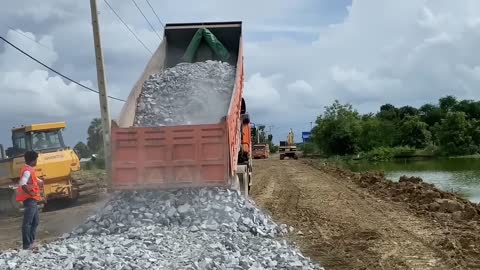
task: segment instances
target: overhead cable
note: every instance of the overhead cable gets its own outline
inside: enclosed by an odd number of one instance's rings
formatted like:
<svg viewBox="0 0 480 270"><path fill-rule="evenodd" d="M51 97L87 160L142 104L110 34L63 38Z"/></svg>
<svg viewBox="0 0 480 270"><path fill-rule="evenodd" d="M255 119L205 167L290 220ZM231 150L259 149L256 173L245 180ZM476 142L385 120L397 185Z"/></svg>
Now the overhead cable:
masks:
<svg viewBox="0 0 480 270"><path fill-rule="evenodd" d="M104 0L104 1L107 5L112 11L116 16L122 23L130 32L136 38L138 42L142 44L145 49L151 54L153 55L153 52L146 46L144 42L141 41L141 40L135 33L125 22L120 16L107 1L108 0Z"/></svg>
<svg viewBox="0 0 480 270"><path fill-rule="evenodd" d="M89 91L99 94L99 91L91 88L82 84L75 80L59 72L43 63L24 51L13 44L6 39L1 36L0 35L0 39L4 41L4 42L31 59L44 67L60 76L65 79L80 86L81 87ZM119 101L126 102L126 100L111 96L107 96L108 98Z"/></svg>
<svg viewBox="0 0 480 270"><path fill-rule="evenodd" d="M148 19L137 4L135 0L132 0L132 1L136 7L137 9L141 14L146 21L149 25L153 32L157 35L160 40L162 40L161 36L158 33Z"/></svg>

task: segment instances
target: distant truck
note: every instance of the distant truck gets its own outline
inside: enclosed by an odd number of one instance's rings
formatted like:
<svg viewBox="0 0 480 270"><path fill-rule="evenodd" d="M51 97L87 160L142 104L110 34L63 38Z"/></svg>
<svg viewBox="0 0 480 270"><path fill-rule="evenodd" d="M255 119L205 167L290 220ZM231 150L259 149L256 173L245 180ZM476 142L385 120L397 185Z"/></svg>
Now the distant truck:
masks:
<svg viewBox="0 0 480 270"><path fill-rule="evenodd" d="M268 144L257 144L253 145L253 152L252 154L254 159L265 159L269 158L270 151L269 146Z"/></svg>

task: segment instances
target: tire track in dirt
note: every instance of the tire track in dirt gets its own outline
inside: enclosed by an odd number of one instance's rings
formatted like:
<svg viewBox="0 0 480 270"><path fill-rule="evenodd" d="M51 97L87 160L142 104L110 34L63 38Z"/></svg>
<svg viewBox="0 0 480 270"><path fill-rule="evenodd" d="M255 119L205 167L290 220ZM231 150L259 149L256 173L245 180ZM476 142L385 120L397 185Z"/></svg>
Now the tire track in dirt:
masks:
<svg viewBox="0 0 480 270"><path fill-rule="evenodd" d="M428 221L416 217L403 209L364 194L353 184L335 178L298 161L288 160L284 161L268 160L255 163L254 180L252 195L258 204L268 212L279 222L293 226L297 230L288 237L299 245L304 254L311 257L328 269L452 269L453 265L445 257L443 253L430 244L437 233Z"/></svg>

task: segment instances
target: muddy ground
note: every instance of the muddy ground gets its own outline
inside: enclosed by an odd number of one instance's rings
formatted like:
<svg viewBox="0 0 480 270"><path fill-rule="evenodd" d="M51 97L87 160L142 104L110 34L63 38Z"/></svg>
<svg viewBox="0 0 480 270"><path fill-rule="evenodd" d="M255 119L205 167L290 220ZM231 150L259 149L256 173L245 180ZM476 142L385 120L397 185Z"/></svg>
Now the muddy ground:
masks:
<svg viewBox="0 0 480 270"><path fill-rule="evenodd" d="M470 206L459 209L443 209L443 205L440 201L438 209L429 210L430 205L436 206L434 200L443 200L443 194L437 190L429 193L424 183L414 183L407 181L398 184L385 184L381 174L356 174L322 165L318 161L292 160L264 160L255 162L252 195L258 204L273 216L276 221L294 226L295 230L289 237L292 241L296 242L304 254L317 261L327 269L480 269L479 237L478 212L472 213ZM420 205L415 198L426 189L433 200L423 198ZM454 203L452 198L453 194L448 194L444 197L455 207L463 203L460 199Z"/></svg>
<svg viewBox="0 0 480 270"><path fill-rule="evenodd" d="M64 204L56 206L56 210L40 213L40 223L37 232L37 239L40 244L53 240L65 233L69 232L74 228L85 221L85 219L105 203L107 196L106 194L98 194L83 198L73 205L67 206ZM0 251L2 250L21 247L21 229L22 217L8 217L2 216L0 219Z"/></svg>
<svg viewBox="0 0 480 270"><path fill-rule="evenodd" d="M94 169L92 170L82 170L73 174L74 180L90 185L93 184L97 186L89 190L85 196L81 196L77 201L73 203L61 200L49 203L47 207L40 213L40 223L37 232L37 239L39 243L44 243L52 240L70 231L77 226L85 221L86 218L94 213L98 208L103 206L109 196L104 192L105 180L105 171ZM11 214L0 213L0 251L5 249L21 247L21 229L22 217L20 213L12 217Z"/></svg>

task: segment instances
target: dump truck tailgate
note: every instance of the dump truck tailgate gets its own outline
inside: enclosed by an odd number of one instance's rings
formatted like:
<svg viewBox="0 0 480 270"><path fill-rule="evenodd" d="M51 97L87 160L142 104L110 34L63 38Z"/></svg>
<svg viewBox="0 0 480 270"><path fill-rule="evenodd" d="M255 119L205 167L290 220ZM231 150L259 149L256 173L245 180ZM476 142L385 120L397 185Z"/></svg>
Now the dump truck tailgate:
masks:
<svg viewBox="0 0 480 270"><path fill-rule="evenodd" d="M228 186L228 160L229 154L227 132L225 123L209 125L180 126L156 128L112 128L112 152L114 159L112 176L112 183L115 189L161 188L195 187L208 186Z"/></svg>

